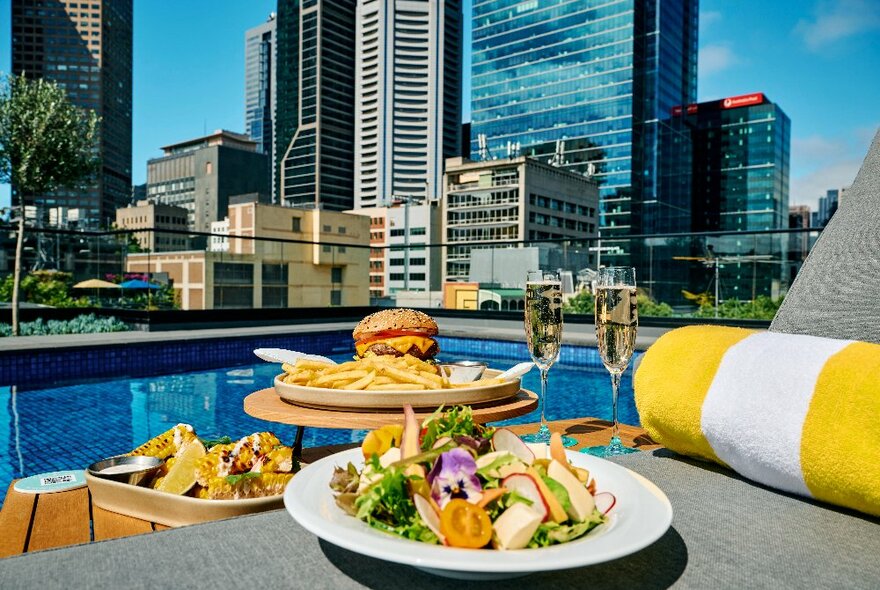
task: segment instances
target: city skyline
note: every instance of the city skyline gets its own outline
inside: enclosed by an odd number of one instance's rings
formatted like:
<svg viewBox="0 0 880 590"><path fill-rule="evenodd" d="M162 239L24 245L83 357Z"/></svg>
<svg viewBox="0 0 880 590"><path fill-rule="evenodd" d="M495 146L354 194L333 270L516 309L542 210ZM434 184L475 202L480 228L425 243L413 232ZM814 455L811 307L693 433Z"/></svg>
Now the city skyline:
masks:
<svg viewBox="0 0 880 590"><path fill-rule="evenodd" d="M791 205L806 203L814 208L827 189L851 183L880 120L869 97L880 95L880 81L866 74L880 66L880 45L874 42L880 34L880 5L864 0L815 1L802 5L792 0L768 4L745 0L735 8L722 0L700 1L699 101L752 92L767 92L790 115L792 122ZM244 48L242 40L245 31L262 23L277 6L272 0L246 3L215 2L207 12L202 2L176 3L158 1L134 4L134 137L132 171L134 184L142 183L146 176L146 160L159 155L161 145L193 138L216 128L244 131ZM10 0L0 0L0 29L5 37L9 33ZM463 119L469 115L469 78L464 79ZM9 204L9 186L0 187L0 207ZM9 53L2 52L0 71L9 72ZM468 48L469 18L465 18L465 44ZM166 18L173 9L176 19Z"/></svg>

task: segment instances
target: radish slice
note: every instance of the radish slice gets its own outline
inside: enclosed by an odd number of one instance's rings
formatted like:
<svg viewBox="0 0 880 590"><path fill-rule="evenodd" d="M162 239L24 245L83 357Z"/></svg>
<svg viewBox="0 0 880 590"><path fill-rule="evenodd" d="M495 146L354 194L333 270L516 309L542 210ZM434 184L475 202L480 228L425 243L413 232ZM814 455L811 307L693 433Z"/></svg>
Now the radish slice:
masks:
<svg viewBox="0 0 880 590"><path fill-rule="evenodd" d="M448 443L452 440L450 437L441 437L437 439L431 449L435 449L443 446Z"/></svg>
<svg viewBox="0 0 880 590"><path fill-rule="evenodd" d="M530 508L541 516L541 522L548 520L549 509L535 481L530 474L514 474L508 476L502 480L502 486L511 492L514 492L532 502Z"/></svg>
<svg viewBox="0 0 880 590"><path fill-rule="evenodd" d="M532 465L535 459L535 455L529 447L518 436L508 429L502 428L497 429L492 438L492 444L495 451L505 451L509 452L520 459L527 465Z"/></svg>
<svg viewBox="0 0 880 590"><path fill-rule="evenodd" d="M440 518L430 502L423 496L416 493L413 497L413 501L420 517L431 530L438 538L442 544L446 544L445 536L440 532Z"/></svg>
<svg viewBox="0 0 880 590"><path fill-rule="evenodd" d="M594 499L596 504L596 508L605 516L616 504L616 497L610 492L601 492L594 495Z"/></svg>

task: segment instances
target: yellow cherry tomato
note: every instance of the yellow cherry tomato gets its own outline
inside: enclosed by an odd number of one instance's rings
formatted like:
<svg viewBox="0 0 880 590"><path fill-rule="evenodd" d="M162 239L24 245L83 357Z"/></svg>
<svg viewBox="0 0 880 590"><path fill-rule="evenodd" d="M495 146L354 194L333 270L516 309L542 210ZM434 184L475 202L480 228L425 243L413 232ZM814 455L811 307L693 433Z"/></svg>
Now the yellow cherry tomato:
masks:
<svg viewBox="0 0 880 590"><path fill-rule="evenodd" d="M441 531L446 538L448 544L454 547L469 548L480 548L484 546L490 541L492 532L492 524L486 510L461 498L451 499L441 512Z"/></svg>

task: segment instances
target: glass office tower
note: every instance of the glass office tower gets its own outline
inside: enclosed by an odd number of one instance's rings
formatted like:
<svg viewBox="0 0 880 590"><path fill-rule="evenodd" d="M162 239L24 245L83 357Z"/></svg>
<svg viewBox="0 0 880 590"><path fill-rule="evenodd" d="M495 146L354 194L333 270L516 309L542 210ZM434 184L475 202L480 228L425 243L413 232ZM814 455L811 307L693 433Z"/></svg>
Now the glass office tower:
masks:
<svg viewBox="0 0 880 590"><path fill-rule="evenodd" d="M79 227L96 227L114 223L116 208L129 204L131 197L132 125L132 34L133 20L131 0L94 0L88 4L34 0L14 0L11 4L11 59L12 73L33 79L40 78L53 81L66 90L69 100L79 108L94 111L100 119L98 145L101 164L93 185L82 190L63 189L42 197L35 203L46 210L57 210L57 219L72 219L76 210ZM26 202L31 203L35 197L25 195Z"/></svg>
<svg viewBox="0 0 880 590"><path fill-rule="evenodd" d="M592 173L600 184L602 237L666 230L664 219L688 220L689 211L668 215L673 210L658 193L660 119L667 117L673 106L692 102L696 99L698 0L673 1L643 0L550 2L546 0L475 0L473 7L472 106L471 151L473 158L503 157L511 153L531 155L586 174ZM607 262L629 263L630 246L622 241L618 253ZM480 150L479 135L485 135L488 150Z"/></svg>
<svg viewBox="0 0 880 590"><path fill-rule="evenodd" d="M353 209L354 112L355 0L279 0L276 33L277 77L275 131L276 150L275 161L276 187L279 203L290 206L342 210Z"/></svg>

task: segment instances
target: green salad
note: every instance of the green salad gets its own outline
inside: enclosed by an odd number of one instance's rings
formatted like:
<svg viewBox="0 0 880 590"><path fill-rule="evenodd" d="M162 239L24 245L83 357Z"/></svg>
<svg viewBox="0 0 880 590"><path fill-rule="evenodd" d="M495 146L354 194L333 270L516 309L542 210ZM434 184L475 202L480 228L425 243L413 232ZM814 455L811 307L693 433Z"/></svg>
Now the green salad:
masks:
<svg viewBox="0 0 880 590"><path fill-rule="evenodd" d="M336 468L330 484L336 494L336 502L343 510L377 529L415 541L466 548L518 549L544 547L577 539L604 522L615 498L608 492L598 493L588 471L569 464L560 437L555 435L548 448L526 445L511 430L490 428L474 423L471 408L459 406L446 410L441 409L419 424L411 407L405 406L404 426L390 425L369 432L361 448L366 459L360 471L352 464Z"/></svg>

